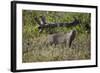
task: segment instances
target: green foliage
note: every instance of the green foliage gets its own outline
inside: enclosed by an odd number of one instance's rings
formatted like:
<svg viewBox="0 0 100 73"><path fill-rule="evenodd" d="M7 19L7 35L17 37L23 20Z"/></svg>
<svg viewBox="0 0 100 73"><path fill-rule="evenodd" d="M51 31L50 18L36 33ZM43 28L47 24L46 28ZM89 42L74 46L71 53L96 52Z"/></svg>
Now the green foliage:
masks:
<svg viewBox="0 0 100 73"><path fill-rule="evenodd" d="M39 17L44 15L45 16L48 23L50 23L55 22L53 23L59 22L57 23L62 22L69 22L69 23L73 21L74 21L74 17L75 17L79 20L80 24L78 26L74 27L62 27L52 28L46 29L44 30L45 34L49 32L50 31L56 32L64 30L62 31L67 32L69 30L73 29L74 28L75 30L76 28L79 33L83 33L87 31L89 32L90 30L90 26L91 22L90 24L91 16L91 14L89 13L84 13L70 12L56 12L52 11L54 12L50 11L37 11L27 10L23 10L23 26L27 27L25 28L26 32L30 32L31 30L31 33L38 36L39 35L38 30L38 25L34 19L35 15L36 16L40 19L41 18ZM49 30L48 31L48 32L45 31Z"/></svg>

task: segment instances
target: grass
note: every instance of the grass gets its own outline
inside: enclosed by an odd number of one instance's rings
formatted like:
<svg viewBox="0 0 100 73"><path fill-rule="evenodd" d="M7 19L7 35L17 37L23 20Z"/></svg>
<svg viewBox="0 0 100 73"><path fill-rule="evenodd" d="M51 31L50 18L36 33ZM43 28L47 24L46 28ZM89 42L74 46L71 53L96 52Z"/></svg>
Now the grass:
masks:
<svg viewBox="0 0 100 73"><path fill-rule="evenodd" d="M47 45L47 35L41 35L40 37L32 39L27 40L27 42L23 42L23 60L21 60L25 63L30 62L28 63L33 62L38 62L51 61L55 61L70 60L81 60L90 59L91 54L90 51L91 50L90 47L90 35L86 33L82 34L78 34L74 41L73 42L70 48L68 48L62 44L56 45L57 46L53 45Z"/></svg>
<svg viewBox="0 0 100 73"><path fill-rule="evenodd" d="M90 23L91 19L91 15L90 13L86 13L70 12L62 12L48 11L44 11L28 10L23 10L22 13L23 19L21 20L23 20L22 43L22 62L24 63L37 62L41 62L56 61L73 60L86 60L91 58L91 44L90 40L91 42L91 36L90 38L91 32L90 33L91 27ZM77 35L70 48L66 47L64 44L60 44L55 46L56 45L52 45L48 44L47 40L47 36L48 36L50 32L62 32L66 33L67 30L67 32L74 29L76 29L78 33L77 34ZM63 27L59 27L52 29L53 28L47 29L46 29L41 33L39 33L38 26L39 26L34 19L35 15L36 16L40 19L40 15L41 17L43 14L46 18L48 23L51 22L71 22L75 19L72 17L76 17L79 20L80 24L78 26L74 27L67 27L69 28ZM48 30L49 32L45 31Z"/></svg>

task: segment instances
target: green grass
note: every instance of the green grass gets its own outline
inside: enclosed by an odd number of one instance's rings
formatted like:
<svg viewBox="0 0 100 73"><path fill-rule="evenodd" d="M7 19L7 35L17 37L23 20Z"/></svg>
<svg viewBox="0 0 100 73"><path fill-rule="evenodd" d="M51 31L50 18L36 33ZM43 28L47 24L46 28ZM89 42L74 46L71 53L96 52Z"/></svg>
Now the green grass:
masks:
<svg viewBox="0 0 100 73"><path fill-rule="evenodd" d="M67 13L63 12L50 12L46 13L46 11L37 11L23 10L23 24L22 41L22 61L23 63L38 62L56 61L73 60L83 60L90 59L91 57L91 41L90 43L91 39L91 33L92 32L87 32L88 30L90 31L90 27L89 29L86 27L87 24L89 28L90 26L90 20L91 15L88 13L81 13L65 12ZM64 32L66 33L70 31L71 30L75 29L77 30L77 34L75 39L72 43L71 47L69 48L62 44L56 45L57 46L48 44L47 39L48 34L49 36L49 32L45 32L47 31L45 30L41 33L39 33L38 28L38 24L35 22L34 17L35 16L39 17L40 16L43 15L45 15L48 22L72 22L73 20L74 15L80 22L80 24L78 26L74 27L68 27L70 28L62 27L58 27L53 29L49 29L49 31L58 32Z"/></svg>

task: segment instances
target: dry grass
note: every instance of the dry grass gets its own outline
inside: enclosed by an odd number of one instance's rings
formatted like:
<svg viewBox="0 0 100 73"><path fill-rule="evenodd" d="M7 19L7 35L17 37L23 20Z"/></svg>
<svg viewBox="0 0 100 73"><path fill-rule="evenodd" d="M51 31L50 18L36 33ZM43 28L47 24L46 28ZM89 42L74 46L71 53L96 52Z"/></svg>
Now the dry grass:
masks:
<svg viewBox="0 0 100 73"><path fill-rule="evenodd" d="M81 60L90 59L91 56L90 49L91 51L90 46L90 34L85 33L83 34L78 34L74 41L73 42L70 48L67 48L64 44L60 44L55 46L56 45L52 45L48 44L47 40L47 36L45 35L41 35L41 37L37 37L31 38L27 40L23 40L23 48L22 59L23 57L22 61L25 63L30 62L38 62L51 61L55 61L70 60Z"/></svg>

